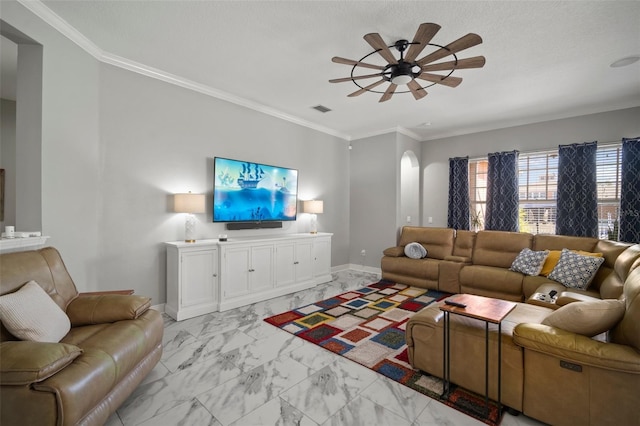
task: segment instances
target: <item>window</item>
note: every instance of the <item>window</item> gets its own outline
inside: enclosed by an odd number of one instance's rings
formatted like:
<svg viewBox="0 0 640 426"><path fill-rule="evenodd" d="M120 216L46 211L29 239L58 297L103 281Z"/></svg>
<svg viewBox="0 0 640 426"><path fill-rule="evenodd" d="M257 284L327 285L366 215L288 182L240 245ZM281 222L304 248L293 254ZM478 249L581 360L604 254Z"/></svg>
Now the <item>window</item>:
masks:
<svg viewBox="0 0 640 426"><path fill-rule="evenodd" d="M519 171L519 181L520 231L536 234L541 233L555 234L558 167L558 150L550 150L519 155L518 167ZM598 147L596 158L598 201L599 237L606 239L617 239L620 195L621 144ZM471 229L483 229L485 213L488 163L487 159L469 160Z"/></svg>

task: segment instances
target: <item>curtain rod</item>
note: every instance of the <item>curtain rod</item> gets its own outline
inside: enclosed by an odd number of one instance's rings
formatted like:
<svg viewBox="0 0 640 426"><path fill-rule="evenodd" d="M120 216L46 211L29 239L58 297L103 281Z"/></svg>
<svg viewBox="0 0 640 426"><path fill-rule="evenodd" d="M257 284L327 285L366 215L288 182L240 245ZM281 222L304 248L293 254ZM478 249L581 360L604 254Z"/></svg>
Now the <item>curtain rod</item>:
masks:
<svg viewBox="0 0 640 426"><path fill-rule="evenodd" d="M559 148L555 147L557 148L552 148L542 149L527 151L519 151L519 155L525 155L535 153L543 153L556 150ZM618 145L622 145L622 139L615 141L607 141L603 142L597 141L598 147L603 146ZM472 157L474 158L469 157L469 162L475 161L488 158L488 153L485 157ZM585 143L590 143L588 142L582 142ZM562 145L567 145L566 143ZM629 139L631 138L626 138Z"/></svg>

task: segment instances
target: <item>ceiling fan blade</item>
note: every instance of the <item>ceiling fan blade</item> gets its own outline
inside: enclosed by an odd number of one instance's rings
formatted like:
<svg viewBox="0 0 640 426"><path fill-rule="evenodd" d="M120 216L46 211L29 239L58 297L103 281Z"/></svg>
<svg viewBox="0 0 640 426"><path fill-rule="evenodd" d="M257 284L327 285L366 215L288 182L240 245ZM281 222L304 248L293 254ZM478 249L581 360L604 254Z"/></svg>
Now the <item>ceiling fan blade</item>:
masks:
<svg viewBox="0 0 640 426"><path fill-rule="evenodd" d="M332 62L341 64L350 65L356 65L360 67L380 70L384 70L384 66L370 64L357 61L339 57L333 57Z"/></svg>
<svg viewBox="0 0 640 426"><path fill-rule="evenodd" d="M455 53L482 43L482 38L478 35L473 33L469 33L444 47L428 55L417 61L418 65L424 65L430 63L454 53Z"/></svg>
<svg viewBox="0 0 640 426"><path fill-rule="evenodd" d="M427 95L427 91L422 88L419 83L414 80L411 80L407 85L415 99L418 100L426 96Z"/></svg>
<svg viewBox="0 0 640 426"><path fill-rule="evenodd" d="M458 77L446 76L435 74L426 73L422 72L419 76L415 77L417 78L438 84L444 85L450 87L456 87L462 82L462 78Z"/></svg>
<svg viewBox="0 0 640 426"><path fill-rule="evenodd" d="M330 83L348 82L349 81L358 80L376 77L379 77L383 74L379 73L374 74L364 75L358 76L348 77L329 80Z"/></svg>
<svg viewBox="0 0 640 426"><path fill-rule="evenodd" d="M369 33L364 36L365 41L372 47L390 64L396 64L398 61L378 33Z"/></svg>
<svg viewBox="0 0 640 426"><path fill-rule="evenodd" d="M376 87L386 81L388 81L384 79L382 79L378 81L358 90L348 95L348 97L353 97L358 96Z"/></svg>
<svg viewBox="0 0 640 426"><path fill-rule="evenodd" d="M410 46L405 57L405 61L409 62L413 62L440 29L441 28L439 25L432 23L422 23L419 27L415 35L411 45Z"/></svg>
<svg viewBox="0 0 640 426"><path fill-rule="evenodd" d="M422 71L438 71L455 69L459 69L482 68L485 64L485 58L481 56L463 59L456 61L452 61L435 64L427 65L422 67Z"/></svg>
<svg viewBox="0 0 640 426"><path fill-rule="evenodd" d="M389 100L393 95L397 86L396 84L392 83L391 82L387 89L383 95L380 99L379 102L383 102Z"/></svg>

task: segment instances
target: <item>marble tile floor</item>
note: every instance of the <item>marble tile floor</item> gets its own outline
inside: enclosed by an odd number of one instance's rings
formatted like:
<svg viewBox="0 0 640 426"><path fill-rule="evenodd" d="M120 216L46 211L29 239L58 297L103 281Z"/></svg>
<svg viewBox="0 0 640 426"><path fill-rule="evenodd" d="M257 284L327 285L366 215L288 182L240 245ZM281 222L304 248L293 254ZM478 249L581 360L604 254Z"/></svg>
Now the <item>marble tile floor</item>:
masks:
<svg viewBox="0 0 640 426"><path fill-rule="evenodd" d="M377 281L377 275L348 270L333 273L333 281L304 291L224 312L218 312L178 322L165 316L164 352L160 363L108 421L107 426L159 425L236 426L271 425L382 425L386 426L453 425L481 425L484 424L430 398L397 383L349 360L329 352L264 322L264 318L336 295ZM541 425L530 417L505 415L501 424L505 426Z"/></svg>

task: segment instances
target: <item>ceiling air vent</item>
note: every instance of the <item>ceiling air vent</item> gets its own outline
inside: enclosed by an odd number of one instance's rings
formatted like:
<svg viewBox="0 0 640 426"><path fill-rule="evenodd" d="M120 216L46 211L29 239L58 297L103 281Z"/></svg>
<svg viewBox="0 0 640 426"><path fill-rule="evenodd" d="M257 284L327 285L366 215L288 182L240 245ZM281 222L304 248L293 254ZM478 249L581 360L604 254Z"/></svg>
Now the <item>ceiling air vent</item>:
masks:
<svg viewBox="0 0 640 426"><path fill-rule="evenodd" d="M325 113L331 111L331 109L326 107L322 105L318 105L313 107L312 108L322 113Z"/></svg>

